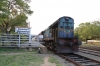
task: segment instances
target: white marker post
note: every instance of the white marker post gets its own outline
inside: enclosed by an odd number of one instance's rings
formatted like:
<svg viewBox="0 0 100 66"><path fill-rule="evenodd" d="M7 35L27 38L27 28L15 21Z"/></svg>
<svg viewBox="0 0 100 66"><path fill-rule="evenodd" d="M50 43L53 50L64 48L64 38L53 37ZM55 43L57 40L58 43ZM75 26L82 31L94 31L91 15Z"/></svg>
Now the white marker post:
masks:
<svg viewBox="0 0 100 66"><path fill-rule="evenodd" d="M31 29L29 29L29 46L31 46L31 31L30 33Z"/></svg>

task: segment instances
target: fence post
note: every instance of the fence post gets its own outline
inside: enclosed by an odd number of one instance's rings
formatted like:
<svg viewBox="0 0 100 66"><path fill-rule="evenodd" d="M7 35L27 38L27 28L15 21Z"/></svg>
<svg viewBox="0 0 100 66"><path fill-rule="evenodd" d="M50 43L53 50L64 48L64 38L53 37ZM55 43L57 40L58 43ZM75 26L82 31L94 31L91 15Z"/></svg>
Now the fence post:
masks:
<svg viewBox="0 0 100 66"><path fill-rule="evenodd" d="M1 42L2 40L2 46L4 46L4 41L5 37L4 39L3 34L1 34L1 39L2 37Z"/></svg>
<svg viewBox="0 0 100 66"><path fill-rule="evenodd" d="M29 46L31 46L31 34L29 34Z"/></svg>
<svg viewBox="0 0 100 66"><path fill-rule="evenodd" d="M18 34L19 36L19 42L18 47L20 47L20 34Z"/></svg>
<svg viewBox="0 0 100 66"><path fill-rule="evenodd" d="M29 46L31 46L31 35L30 30L32 29L29 29L29 34L28 32L29 36Z"/></svg>

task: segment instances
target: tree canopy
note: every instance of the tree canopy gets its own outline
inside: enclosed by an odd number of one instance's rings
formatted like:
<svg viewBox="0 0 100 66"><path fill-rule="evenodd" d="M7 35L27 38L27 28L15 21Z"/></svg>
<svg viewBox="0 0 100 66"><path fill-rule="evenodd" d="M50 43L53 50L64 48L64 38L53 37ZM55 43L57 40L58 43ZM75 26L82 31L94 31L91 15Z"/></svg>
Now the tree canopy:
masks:
<svg viewBox="0 0 100 66"><path fill-rule="evenodd" d="M0 0L0 29L2 33L7 33L13 31L14 31L14 27L17 26L27 26L26 20L29 18L27 16L32 14L34 12L29 8L31 7L27 4L31 1L29 0Z"/></svg>
<svg viewBox="0 0 100 66"><path fill-rule="evenodd" d="M75 35L79 35L77 36L83 40L92 39L100 39L100 21L94 21L92 22L88 22L79 24L79 27L75 28Z"/></svg>

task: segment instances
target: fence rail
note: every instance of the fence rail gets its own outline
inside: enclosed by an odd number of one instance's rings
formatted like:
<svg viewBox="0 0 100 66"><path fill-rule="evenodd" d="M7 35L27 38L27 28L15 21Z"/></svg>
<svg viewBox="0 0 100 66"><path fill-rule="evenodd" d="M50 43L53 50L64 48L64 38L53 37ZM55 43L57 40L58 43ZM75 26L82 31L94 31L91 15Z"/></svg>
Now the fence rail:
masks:
<svg viewBox="0 0 100 66"><path fill-rule="evenodd" d="M3 46L15 46L19 47L23 44L30 45L31 43L31 36L28 34L3 34L1 35L0 36L0 45Z"/></svg>

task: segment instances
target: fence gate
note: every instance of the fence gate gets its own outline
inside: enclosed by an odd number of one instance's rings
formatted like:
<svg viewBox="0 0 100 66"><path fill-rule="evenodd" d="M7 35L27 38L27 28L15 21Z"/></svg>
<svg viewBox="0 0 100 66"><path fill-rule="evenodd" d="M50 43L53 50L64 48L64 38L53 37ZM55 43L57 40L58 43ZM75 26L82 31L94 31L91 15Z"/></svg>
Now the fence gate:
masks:
<svg viewBox="0 0 100 66"><path fill-rule="evenodd" d="M29 34L4 34L0 35L0 45L3 46L9 46L14 47L12 46L16 47L20 47L24 45L30 46L31 44L31 35Z"/></svg>

